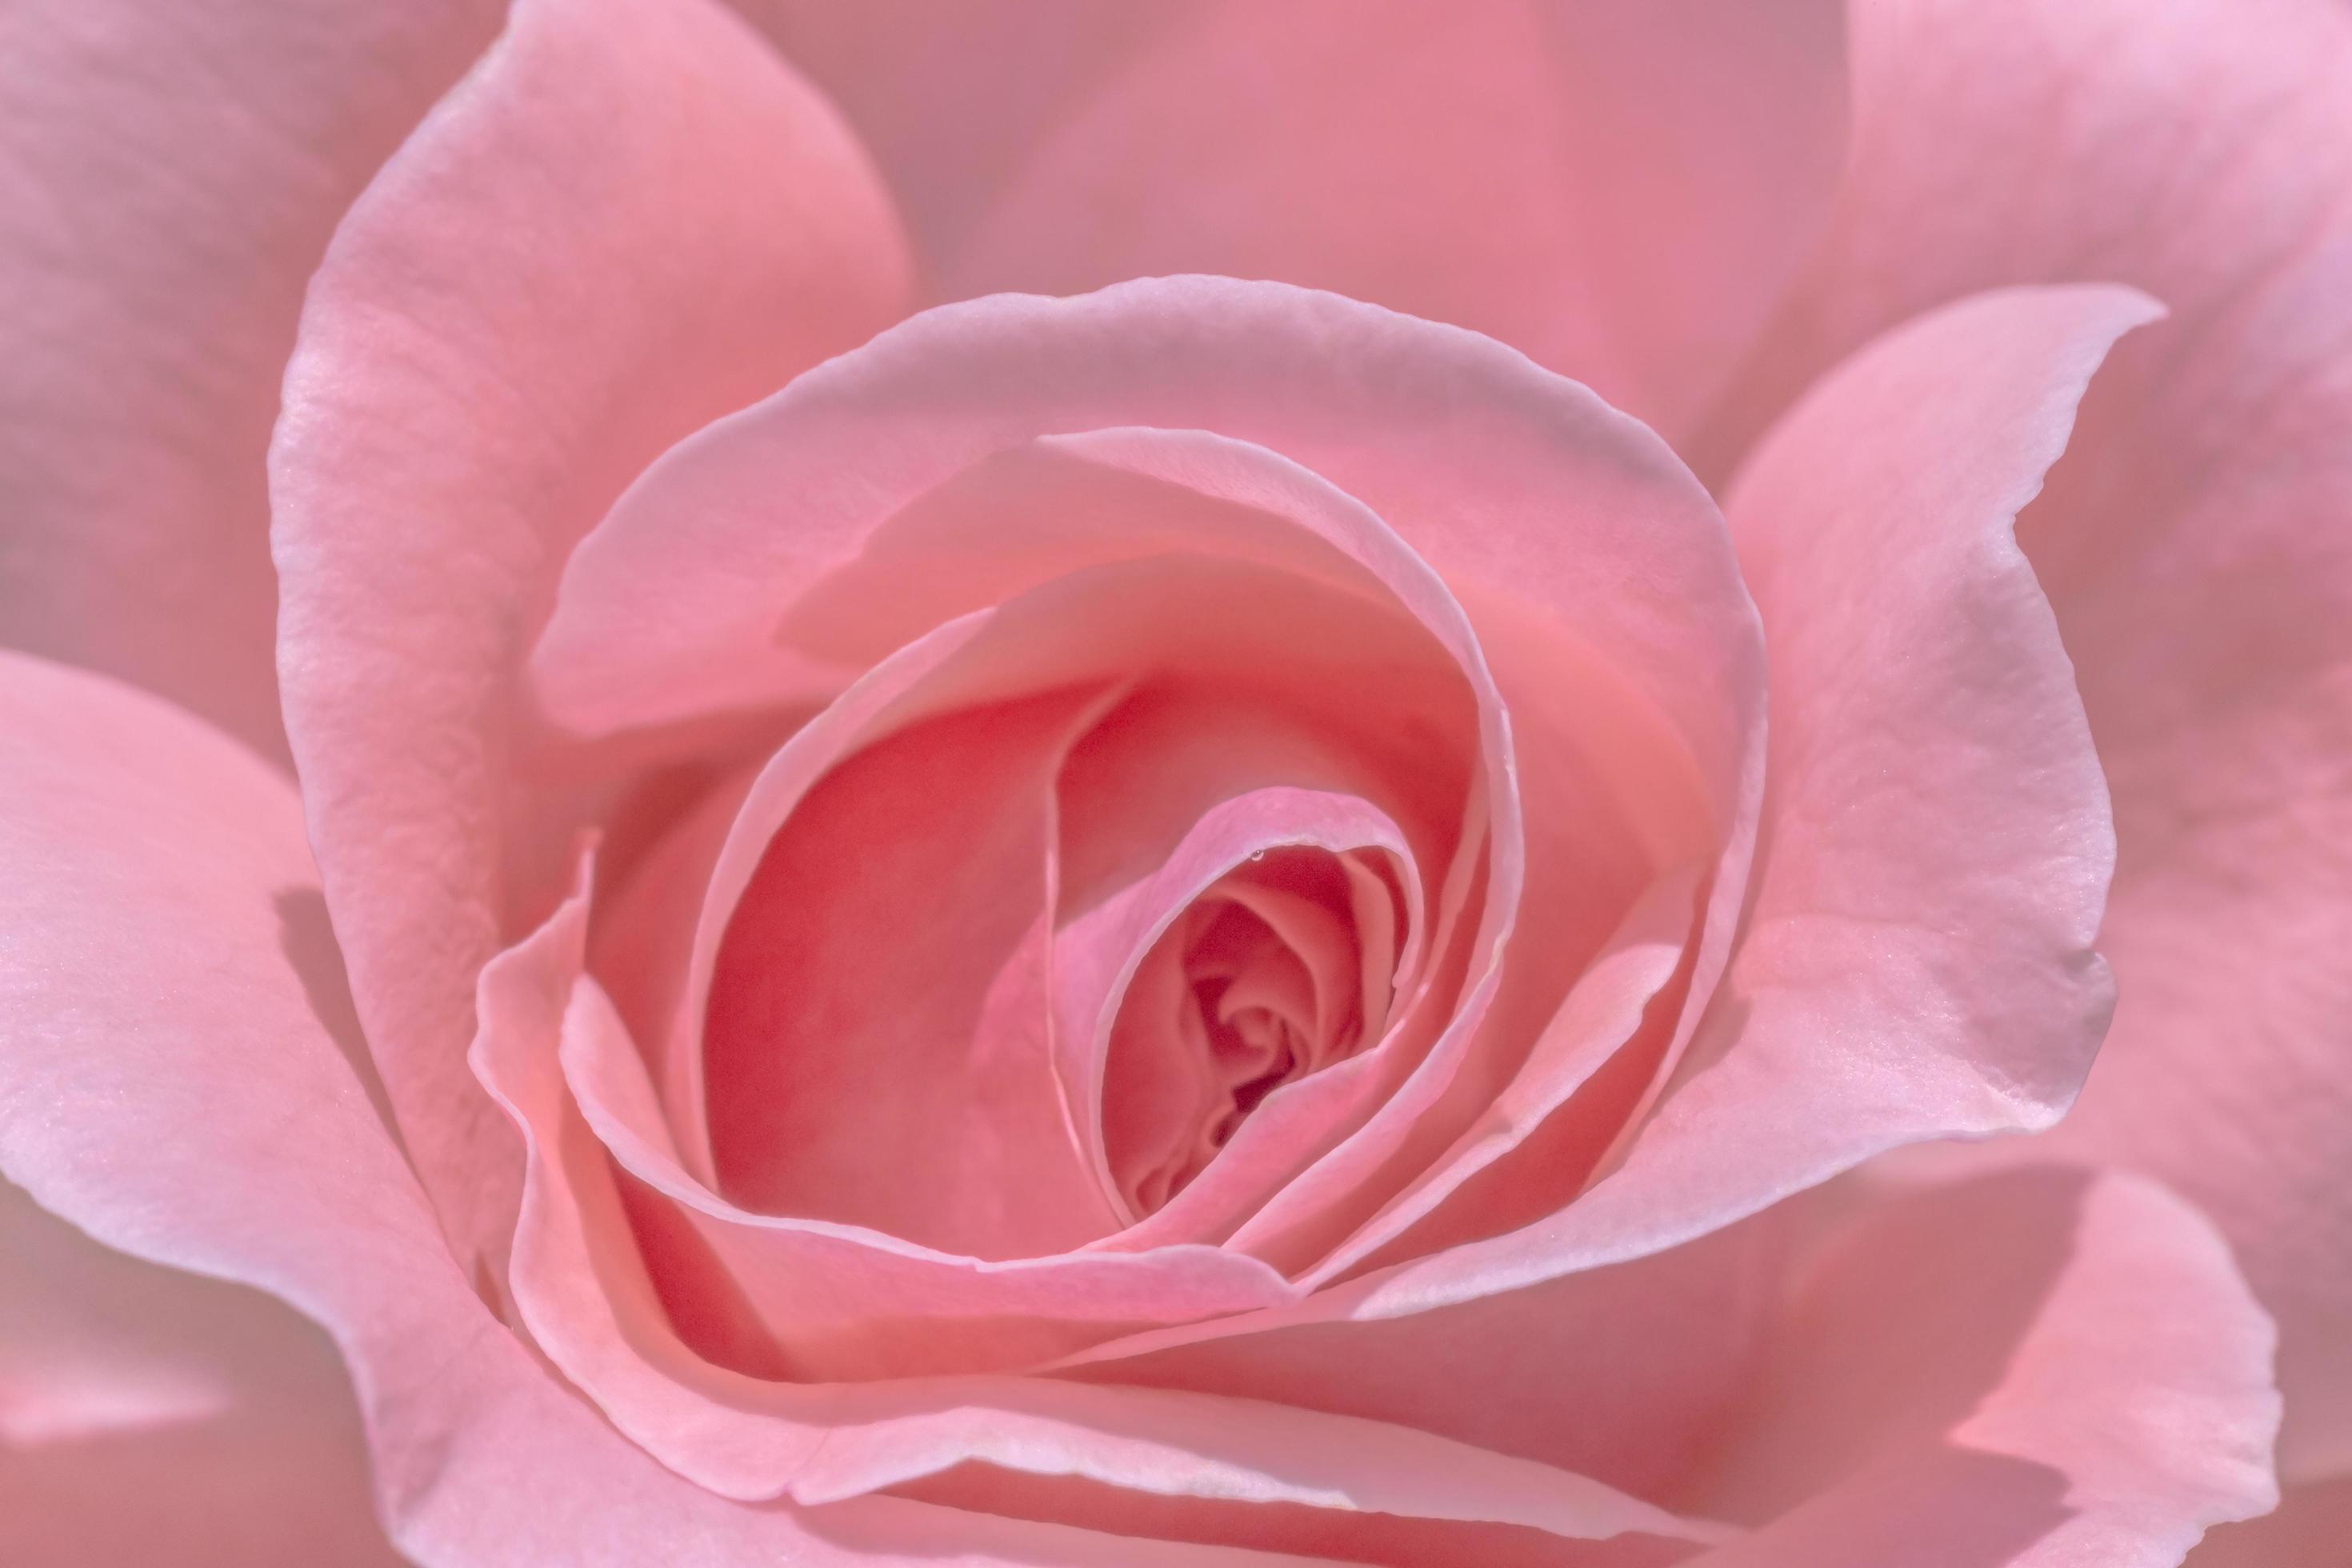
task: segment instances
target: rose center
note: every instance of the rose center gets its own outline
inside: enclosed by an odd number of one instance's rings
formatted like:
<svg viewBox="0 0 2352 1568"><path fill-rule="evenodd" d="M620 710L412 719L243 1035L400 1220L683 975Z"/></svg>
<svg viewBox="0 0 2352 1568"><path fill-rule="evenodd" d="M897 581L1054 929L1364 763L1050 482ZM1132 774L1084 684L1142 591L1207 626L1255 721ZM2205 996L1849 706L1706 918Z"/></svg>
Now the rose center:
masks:
<svg viewBox="0 0 2352 1568"><path fill-rule="evenodd" d="M1103 1136L1109 1173L1134 1214L1153 1213L1194 1182L1271 1095L1361 1050L1384 1025L1392 1002L1397 932L1392 890L1370 858L1297 847L1262 850L1216 880L1159 936L1130 979L1112 1029L1104 1076Z"/></svg>

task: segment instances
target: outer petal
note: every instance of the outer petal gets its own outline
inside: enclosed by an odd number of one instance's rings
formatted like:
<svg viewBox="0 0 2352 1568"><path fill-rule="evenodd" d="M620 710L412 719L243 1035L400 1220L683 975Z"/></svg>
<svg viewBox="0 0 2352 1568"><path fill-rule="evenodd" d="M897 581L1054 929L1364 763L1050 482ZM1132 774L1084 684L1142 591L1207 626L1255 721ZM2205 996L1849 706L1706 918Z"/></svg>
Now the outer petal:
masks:
<svg viewBox="0 0 2352 1568"><path fill-rule="evenodd" d="M373 172L496 29L498 0L431 0L384 7L332 0L235 0L193 6L159 0L24 0L0 21L0 642L120 675L195 708L271 757L284 753L271 655L275 581L268 558L263 456L305 286L337 220Z"/></svg>
<svg viewBox="0 0 2352 1568"><path fill-rule="evenodd" d="M1140 7L1141 16L1055 18L1024 5L971 7L943 28L933 7L752 2L787 49L836 92L876 144L929 249L946 298L1011 289L1067 294L1139 276L1191 271L1266 278L1326 289L1500 337L1668 431L1703 400L1774 302L1826 216L1843 149L1843 5L1837 0L1481 0L1433 8L1407 0L1252 0Z"/></svg>
<svg viewBox="0 0 2352 1568"><path fill-rule="evenodd" d="M2055 626L2010 527L2066 443L2079 398L2115 340L2158 314L2152 302L2126 289L2081 288L1987 295L1921 320L1870 346L1814 391L1759 447L1727 504L1745 574L1764 618L1772 663L1772 721L1756 875L1739 946L1681 1078L1618 1172L1586 1201L1648 1225L1641 1194L1670 1170L1742 1168L1751 1193L1802 1184L1885 1148L1942 1132L1986 1133L2048 1125L2072 1101L2113 1007L2113 986L2091 946L2113 853L2103 784Z"/></svg>
<svg viewBox="0 0 2352 1568"><path fill-rule="evenodd" d="M362 1433L344 1366L316 1327L258 1292L146 1264L95 1244L14 1188L0 1187L0 1558L25 1564L75 1563L104 1568L164 1561L203 1568L297 1562L337 1568L398 1563L375 1521Z"/></svg>
<svg viewBox="0 0 2352 1568"><path fill-rule="evenodd" d="M1832 1239L1792 1290L1757 1399L1727 1426L1730 1443L1714 1480L1697 1490L1713 1509L1770 1524L1701 1560L1711 1568L2171 1568L2208 1525L2263 1511L2275 1498L2268 1459L2280 1405L2268 1375L2273 1332L2210 1226L2179 1200L2144 1179L2043 1168L2010 1173L1870 1209Z"/></svg>
<svg viewBox="0 0 2352 1568"><path fill-rule="evenodd" d="M517 733L509 676L543 609L561 554L637 469L671 441L887 320L904 272L890 218L856 153L825 109L727 15L702 0L526 1L498 47L402 152L350 216L312 288L271 465L287 718L323 870L366 1031L426 1186L467 1254L496 1259L510 1221L520 1156L464 1066L474 973L496 946L511 905L549 896L505 865L530 851L501 818ZM543 820L556 794L541 780L532 805Z"/></svg>
<svg viewBox="0 0 2352 1568"><path fill-rule="evenodd" d="M2055 607L2114 796L2120 855L2102 947L2116 967L2121 1011L2082 1105L2057 1133L2063 1148L2155 1172L2218 1217L2282 1327L2282 1379L2290 1397L2283 1459L2291 1476L2352 1471L2352 970L2338 958L2352 940L2352 9L2305 0L1879 0L1856 9L1857 159L1831 246L1752 381L1755 408L1891 320L1965 291L2018 280L2105 277L2141 287L2165 302L2175 319L2126 347L2085 405L2081 431L2020 533Z"/></svg>
<svg viewBox="0 0 2352 1568"><path fill-rule="evenodd" d="M0 658L0 790L12 805L0 828L0 1010L10 1047L0 1058L0 1170L102 1242L154 1261L258 1285L326 1325L352 1371L373 1451L381 1504L395 1544L425 1565L621 1568L648 1556L722 1565L864 1564L902 1557L980 1568L1016 1563L1087 1568L1277 1561L1241 1552L1202 1559L1076 1531L881 1500L810 1512L732 1504L663 1469L607 1426L486 1311L446 1247L430 1212L325 1023L343 1013L331 976L303 962L284 931L287 901L315 895L297 803L283 778L185 715L105 680L7 656Z"/></svg>

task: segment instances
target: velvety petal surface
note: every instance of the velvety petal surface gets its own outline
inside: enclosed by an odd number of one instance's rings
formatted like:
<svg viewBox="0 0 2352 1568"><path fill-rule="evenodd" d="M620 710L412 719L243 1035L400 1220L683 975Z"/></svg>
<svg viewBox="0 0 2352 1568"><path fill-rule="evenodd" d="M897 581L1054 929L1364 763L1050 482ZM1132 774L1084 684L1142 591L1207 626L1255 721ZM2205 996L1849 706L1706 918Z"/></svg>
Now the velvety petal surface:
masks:
<svg viewBox="0 0 2352 1568"><path fill-rule="evenodd" d="M383 8L334 0L179 5L152 0L26 0L0 18L0 252L7 258L0 330L0 642L123 677L203 712L268 757L285 756L272 655L276 584L269 559L264 456L305 288L338 220L372 174L497 30L497 0L432 0Z"/></svg>
<svg viewBox="0 0 2352 1568"><path fill-rule="evenodd" d="M1863 1568L1895 1562L1922 1568L2172 1568L2208 1526L2264 1511L2275 1497L2268 1457L2280 1405L2270 1378L2273 1325L2247 1290L2219 1234L2181 1201L2144 1178L2036 1166L1861 1209L1801 1271L1783 1307L1755 1401L1730 1419L1717 1475L1695 1493L1728 1517L1760 1522L1755 1533L1698 1560L1707 1564Z"/></svg>
<svg viewBox="0 0 2352 1568"><path fill-rule="evenodd" d="M375 1521L364 1440L343 1363L316 1326L260 1292L144 1263L100 1245L39 1208L18 1188L0 1186L0 1553L12 1563L117 1568L163 1561L209 1568L298 1562L334 1568L389 1568L397 1559Z"/></svg>
<svg viewBox="0 0 2352 1568"><path fill-rule="evenodd" d="M529 735L511 676L545 608L563 551L663 447L887 321L905 276L893 221L856 148L825 106L729 14L704 0L525 1L483 65L439 108L351 212L311 289L271 462L274 542L283 589L279 652L289 731L360 1011L417 1168L466 1255L497 1261L510 1218L520 1153L464 1065L474 977L517 909L543 910L561 880L562 776L535 780L525 831L508 823L510 771Z"/></svg>
<svg viewBox="0 0 2352 1568"><path fill-rule="evenodd" d="M2019 532L2055 608L2115 801L2119 861L2101 947L2116 966L2121 1000L2113 1035L2059 1142L2084 1157L2124 1160L2161 1176L2220 1220L2281 1326L2289 1475L2352 1472L2352 971L2336 959L2352 937L2352 540L2343 522L2352 512L2352 9L2302 0L2200 0L2153 8L2120 0L1881 0L1855 7L1856 158L1827 252L1751 376L1750 420L1848 348L1902 316L1976 289L2053 279L2113 279L2159 298L2173 318L2126 345L2087 399L2078 436Z"/></svg>
<svg viewBox="0 0 2352 1568"><path fill-rule="evenodd" d="M883 1499L813 1512L731 1503L664 1469L610 1426L484 1309L352 1068L356 1047L331 1031L350 1016L332 970L286 932L289 901L316 900L316 884L297 803L284 777L185 714L107 680L9 655L0 658L0 720L11 738L0 780L13 808L0 826L1 997L11 1048L0 1060L0 1172L100 1242L151 1260L256 1286L285 1299L330 1331L355 1382L392 1541L426 1568L533 1568L551 1561L610 1568L644 1562L648 1542L696 1563L851 1564L898 1557L955 1564L1114 1565L1283 1561L1242 1552L1212 1556Z"/></svg>
<svg viewBox="0 0 2352 1568"><path fill-rule="evenodd" d="M1843 6L1832 0L1486 0L1444 6L1328 0L1163 5L1117 16L1016 5L967 7L943 26L932 8L889 4L855 9L753 0L745 8L838 97L874 144L921 235L946 299L1010 289L1067 294L1143 275L1197 270L1315 286L1496 335L1669 432L1704 400L1776 299L1826 216L1845 133Z"/></svg>

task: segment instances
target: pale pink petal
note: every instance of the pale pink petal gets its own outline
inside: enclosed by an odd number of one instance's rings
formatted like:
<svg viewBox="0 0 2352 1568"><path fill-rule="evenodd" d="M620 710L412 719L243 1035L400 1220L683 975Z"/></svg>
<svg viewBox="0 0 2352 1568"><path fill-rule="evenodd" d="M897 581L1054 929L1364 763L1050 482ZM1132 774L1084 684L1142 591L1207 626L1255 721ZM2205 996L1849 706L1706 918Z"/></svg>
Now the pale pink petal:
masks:
<svg viewBox="0 0 2352 1568"><path fill-rule="evenodd" d="M1196 1321L1297 1299L1298 1293L1259 1260L1203 1247L1169 1247L1140 1256L1084 1252L993 1261L939 1251L866 1226L745 1211L713 1193L683 1169L660 1108L621 1021L591 982L564 998L561 1079L598 1144L612 1156L622 1210L600 1195L609 1173L594 1170L572 1186L599 1196L601 1223L626 1211L661 1285L740 1297L729 1314L778 1346L789 1345L796 1375L856 1379L1034 1363L1140 1325ZM551 1088L539 1088L546 1044L528 1029L486 1035L480 1060L486 1078L541 1141L569 1149L571 1106ZM549 1290L588 1289L547 1270ZM553 1215L563 1205L553 1196L541 1208Z"/></svg>
<svg viewBox="0 0 2352 1568"><path fill-rule="evenodd" d="M927 1246L987 1258L1065 1252L1116 1226L1058 1093L1049 1023L1054 778L1074 737L1101 716L1106 694L1083 686L961 710L873 740L835 764L785 807L731 910L710 973L699 1046L717 1187L751 1210L869 1226Z"/></svg>
<svg viewBox="0 0 2352 1568"><path fill-rule="evenodd" d="M1712 1568L1873 1568L1896 1562L1920 1568L2172 1568L2208 1525L2264 1511L2275 1498L2268 1456L2280 1405L2268 1372L2274 1334L2211 1226L2176 1197L2141 1178L2044 1167L2006 1173L1863 1209L1801 1273L1754 1400L1729 1420L1715 1476L1688 1494L1696 1503L1759 1525L1754 1534L1697 1560Z"/></svg>
<svg viewBox="0 0 2352 1568"><path fill-rule="evenodd" d="M379 8L336 0L229 0L193 6L164 0L24 0L0 24L0 252L7 257L0 325L0 633L10 646L118 675L193 707L270 758L285 756L271 648L277 583L269 563L264 456L306 283L337 221L372 174L497 29L496 0L429 0Z"/></svg>
<svg viewBox="0 0 2352 1568"><path fill-rule="evenodd" d="M1152 5L1103 5L1096 0L1030 0L1022 4L971 4L944 8L922 0L873 0L849 6L821 0L732 0L735 8L768 35L782 53L838 103L884 172L921 255L932 262L951 252L1040 141L1124 60L1183 14L1189 0L1166 0Z"/></svg>
<svg viewBox="0 0 2352 1568"><path fill-rule="evenodd" d="M316 893L297 801L281 775L185 715L111 682L10 656L0 658L1 790L12 805L0 825L0 897L12 943L0 952L0 998L11 1048L0 1058L0 1166L45 1206L135 1257L261 1287L325 1325L353 1374L392 1541L425 1568L625 1568L655 1555L741 1568L789 1561L830 1568L903 1556L979 1568L1013 1563L1094 1567L1262 1559L1212 1557L888 1500L845 1503L816 1513L732 1504L663 1468L612 1428L488 1313L445 1245L431 1212L324 1020L344 1015L332 974L299 960L286 911Z"/></svg>
<svg viewBox="0 0 2352 1568"><path fill-rule="evenodd" d="M1286 1503L1143 1493L1077 1477L1046 1476L967 1465L893 1489L896 1495L1028 1519L1062 1521L1093 1529L1184 1544L1177 1550L1205 1551L1237 1544L1312 1555L1316 1561L1402 1568L1475 1563L1475 1568L1667 1568L1696 1561L1707 1548L1667 1536L1629 1532L1600 1540L1569 1539L1526 1526L1419 1518Z"/></svg>
<svg viewBox="0 0 2352 1568"><path fill-rule="evenodd" d="M1777 298L1827 214L1845 133L1843 6L1822 0L1480 0L1435 9L1406 0L1255 0L1077 10L1003 4L962 7L944 25L934 8L882 4L843 8L783 0L750 0L789 54L835 92L871 141L929 247L944 298L1010 289L1069 294L1138 276L1196 270L1316 286L1496 335L1668 431L1703 399Z"/></svg>
<svg viewBox="0 0 2352 1568"><path fill-rule="evenodd" d="M1832 247L1759 372L1757 387L1778 393L1895 317L1988 285L2057 278L2116 279L2161 299L2174 319L2125 346L2085 402L2081 430L2020 532L2056 611L2115 800L2119 862L2101 946L2116 967L2120 1012L2080 1107L2057 1133L2062 1148L2158 1173L2217 1217L2281 1326L2289 1477L2352 1468L2352 9L2305 0L2199 0L2152 7L2124 0L1904 0L1857 8L1858 161Z"/></svg>
<svg viewBox="0 0 2352 1568"><path fill-rule="evenodd" d="M302 1563L334 1568L397 1563L375 1521L363 1436L342 1362L320 1331L280 1303L250 1289L150 1265L102 1247L38 1208L18 1189L0 1186L0 1557L13 1563L114 1568L167 1561L193 1568L247 1568L261 1563Z"/></svg>
<svg viewBox="0 0 2352 1568"><path fill-rule="evenodd" d="M509 1134L464 1068L473 978L517 907L543 908L561 870L509 871L534 846L502 821L508 771L524 734L509 688L567 546L661 447L887 320L904 275L891 217L855 146L821 101L710 0L526 0L494 51L402 151L349 216L310 290L271 465L287 721L362 1016L419 1170L467 1256L498 1258L520 1164ZM531 829L562 839L553 790L535 787Z"/></svg>
<svg viewBox="0 0 2352 1568"><path fill-rule="evenodd" d="M1069 1359L1067 1374L1119 1384L1235 1394L1405 1426L1573 1470L1643 1496L1664 1496L1714 1438L1751 1373L1780 1279L1787 1228L1780 1209L1649 1257L1399 1317L1317 1321L1311 1309L1256 1315L1250 1332L1226 1332L1215 1322L1132 1336Z"/></svg>
<svg viewBox="0 0 2352 1568"><path fill-rule="evenodd" d="M1154 1061L1148 1039L1120 1040L1114 1029L1133 1016L1127 1003L1152 946L1213 885L1241 865L1279 848L1310 847L1333 856L1376 847L1403 868L1399 881L1409 889L1406 919L1417 927L1424 917L1411 851L1394 823L1361 799L1278 785L1235 795L1208 808L1155 872L1129 885L1070 921L1055 936L1054 980L1056 1036L1074 1100L1103 1108L1094 1150L1106 1186L1134 1194L1118 1178L1112 1151L1117 1125L1156 1123L1185 1109L1169 1103L1181 1064ZM1220 1167L1248 1160L1255 1142L1239 1138L1217 1157ZM1245 1184L1265 1191L1281 1173L1275 1163ZM1205 1051L1187 1048L1175 1054L1205 1068ZM1273 1095L1258 1108L1281 1115ZM1143 1087L1157 1080L1166 1092Z"/></svg>

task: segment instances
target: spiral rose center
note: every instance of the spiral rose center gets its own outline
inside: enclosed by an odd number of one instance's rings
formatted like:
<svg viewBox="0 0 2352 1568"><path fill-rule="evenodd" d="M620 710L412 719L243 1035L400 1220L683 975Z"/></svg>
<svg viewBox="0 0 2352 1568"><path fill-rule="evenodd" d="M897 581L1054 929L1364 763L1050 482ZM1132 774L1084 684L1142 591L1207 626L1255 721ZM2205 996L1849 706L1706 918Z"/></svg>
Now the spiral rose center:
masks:
<svg viewBox="0 0 2352 1568"><path fill-rule="evenodd" d="M1246 1118L1276 1091L1361 1050L1385 1020L1392 994L1396 953L1393 907L1386 882L1356 857L1287 846L1258 852L1218 879L1160 935L1131 979L1113 1028L1104 1085L1105 1154L1123 1200L1138 1214L1153 1212L1184 1189L1231 1141ZM1374 920L1360 920L1369 903L1385 906Z"/></svg>

